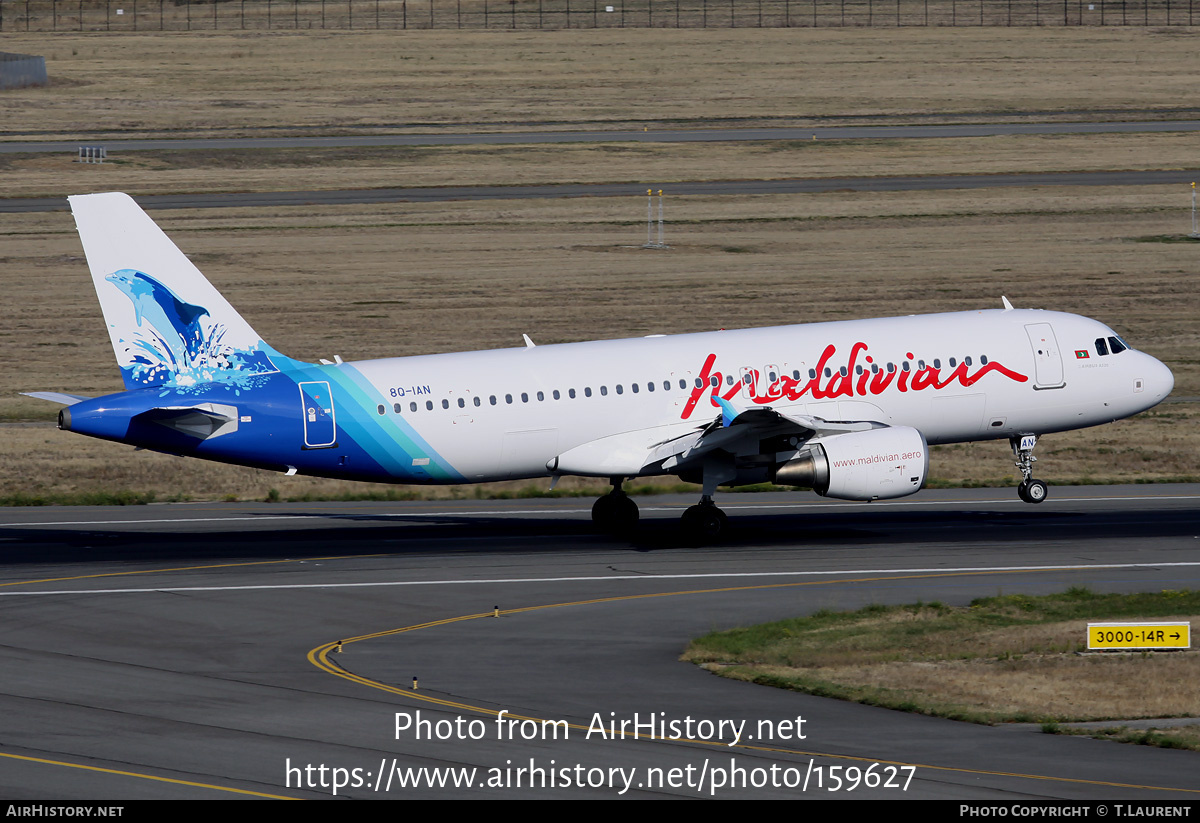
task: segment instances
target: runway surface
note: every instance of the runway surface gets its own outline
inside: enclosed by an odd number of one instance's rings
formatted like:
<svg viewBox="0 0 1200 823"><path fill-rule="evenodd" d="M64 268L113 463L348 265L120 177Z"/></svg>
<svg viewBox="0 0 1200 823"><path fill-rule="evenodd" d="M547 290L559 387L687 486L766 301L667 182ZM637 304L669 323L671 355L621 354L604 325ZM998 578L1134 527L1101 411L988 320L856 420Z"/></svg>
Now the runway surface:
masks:
<svg viewBox="0 0 1200 823"><path fill-rule="evenodd" d="M632 142L653 143L803 140L890 139L1079 134L1185 132L1200 131L1199 120L1168 120L1164 121L949 124L921 124L753 128L708 128L686 129L491 132L452 132L413 134L167 139L148 138L116 140L88 139L72 141L0 141L0 154L19 153L75 152L82 145L102 145L109 151L270 149L293 148L331 148L476 145L551 144Z"/></svg>
<svg viewBox="0 0 1200 823"><path fill-rule="evenodd" d="M1200 799L1198 754L1047 735L1026 727L988 728L859 706L725 680L676 659L688 640L707 631L833 608L930 600L959 604L999 592L1049 593L1074 585L1124 591L1195 587L1200 579L1200 486L1053 487L1045 505L1022 505L1011 490L927 491L907 500L872 504L832 503L810 494L720 495L736 531L725 545L700 549L682 546L674 525L690 498L642 498L643 527L632 542L594 536L588 525L589 499L377 504L177 504L122 508L34 508L0 510L1 670L0 796L9 799L332 797L335 778L338 797L867 797L1017 800L1045 798L1175 801ZM603 739L595 726L637 717L686 725L692 740ZM869 771L882 782L849 790L848 776Z"/></svg>
<svg viewBox="0 0 1200 823"><path fill-rule="evenodd" d="M670 195L758 195L815 193L837 191L902 191L1044 186L1095 186L1186 185L1200 176L1200 169L1186 170L1162 170L908 176L762 180L681 181L663 185ZM647 183L598 183L503 186L462 186L259 192L206 193L135 196L135 200L145 209L304 206L408 202L616 196L644 196ZM0 213L57 211L69 208L65 197L0 199Z"/></svg>

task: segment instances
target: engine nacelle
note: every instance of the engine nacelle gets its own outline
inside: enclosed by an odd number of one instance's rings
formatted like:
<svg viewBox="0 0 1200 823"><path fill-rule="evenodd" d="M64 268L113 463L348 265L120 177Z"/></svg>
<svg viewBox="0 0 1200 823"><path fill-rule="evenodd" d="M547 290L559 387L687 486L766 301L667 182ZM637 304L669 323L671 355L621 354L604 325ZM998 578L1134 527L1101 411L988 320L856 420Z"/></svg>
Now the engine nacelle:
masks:
<svg viewBox="0 0 1200 823"><path fill-rule="evenodd" d="M898 498L912 494L924 487L928 471L928 445L921 432L911 427L890 427L833 436L809 443L805 452L775 470L774 483L810 487L823 496L849 500L868 500Z"/></svg>

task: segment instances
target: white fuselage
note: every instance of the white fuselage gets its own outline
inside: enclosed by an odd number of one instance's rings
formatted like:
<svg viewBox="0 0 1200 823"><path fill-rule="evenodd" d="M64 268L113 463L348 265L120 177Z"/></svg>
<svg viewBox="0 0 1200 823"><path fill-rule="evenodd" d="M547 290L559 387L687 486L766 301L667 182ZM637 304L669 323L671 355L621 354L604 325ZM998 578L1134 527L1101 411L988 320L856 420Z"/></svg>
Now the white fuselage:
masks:
<svg viewBox="0 0 1200 823"><path fill-rule="evenodd" d="M412 429L468 481L545 476L554 457L589 442L629 433L655 443L703 427L722 413L711 396L717 392L739 412L762 407L834 421L864 421L918 429L930 444L1001 438L1082 428L1127 417L1160 403L1174 386L1170 371L1153 357L1131 349L1101 355L1095 341L1117 337L1105 324L1077 315L1035 310L991 310L579 343L365 361L351 364L379 396L377 411Z"/></svg>

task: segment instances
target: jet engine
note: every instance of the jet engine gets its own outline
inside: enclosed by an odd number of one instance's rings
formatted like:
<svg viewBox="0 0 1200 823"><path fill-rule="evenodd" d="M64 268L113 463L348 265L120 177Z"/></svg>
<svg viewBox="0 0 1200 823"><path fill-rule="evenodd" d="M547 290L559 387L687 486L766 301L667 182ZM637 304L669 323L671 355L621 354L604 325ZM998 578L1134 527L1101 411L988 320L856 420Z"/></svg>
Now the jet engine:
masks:
<svg viewBox="0 0 1200 823"><path fill-rule="evenodd" d="M805 450L795 458L775 468L773 480L776 484L810 487L823 496L839 499L867 501L903 497L914 493L923 487L928 474L928 445L921 432L912 427L889 427L832 436L809 442Z"/></svg>

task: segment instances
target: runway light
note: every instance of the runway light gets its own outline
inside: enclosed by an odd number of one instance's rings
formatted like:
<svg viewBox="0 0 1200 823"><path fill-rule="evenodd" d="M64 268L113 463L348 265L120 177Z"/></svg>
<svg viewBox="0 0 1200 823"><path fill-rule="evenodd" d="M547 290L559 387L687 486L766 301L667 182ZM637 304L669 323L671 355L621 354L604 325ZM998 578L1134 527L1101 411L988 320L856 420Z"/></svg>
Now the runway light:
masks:
<svg viewBox="0 0 1200 823"><path fill-rule="evenodd" d="M499 608L498 605L493 607L493 617L495 618L499 618L500 614Z"/></svg>
<svg viewBox="0 0 1200 823"><path fill-rule="evenodd" d="M412 690L414 691L418 690L418 680L417 676L413 676L412 681Z"/></svg>

